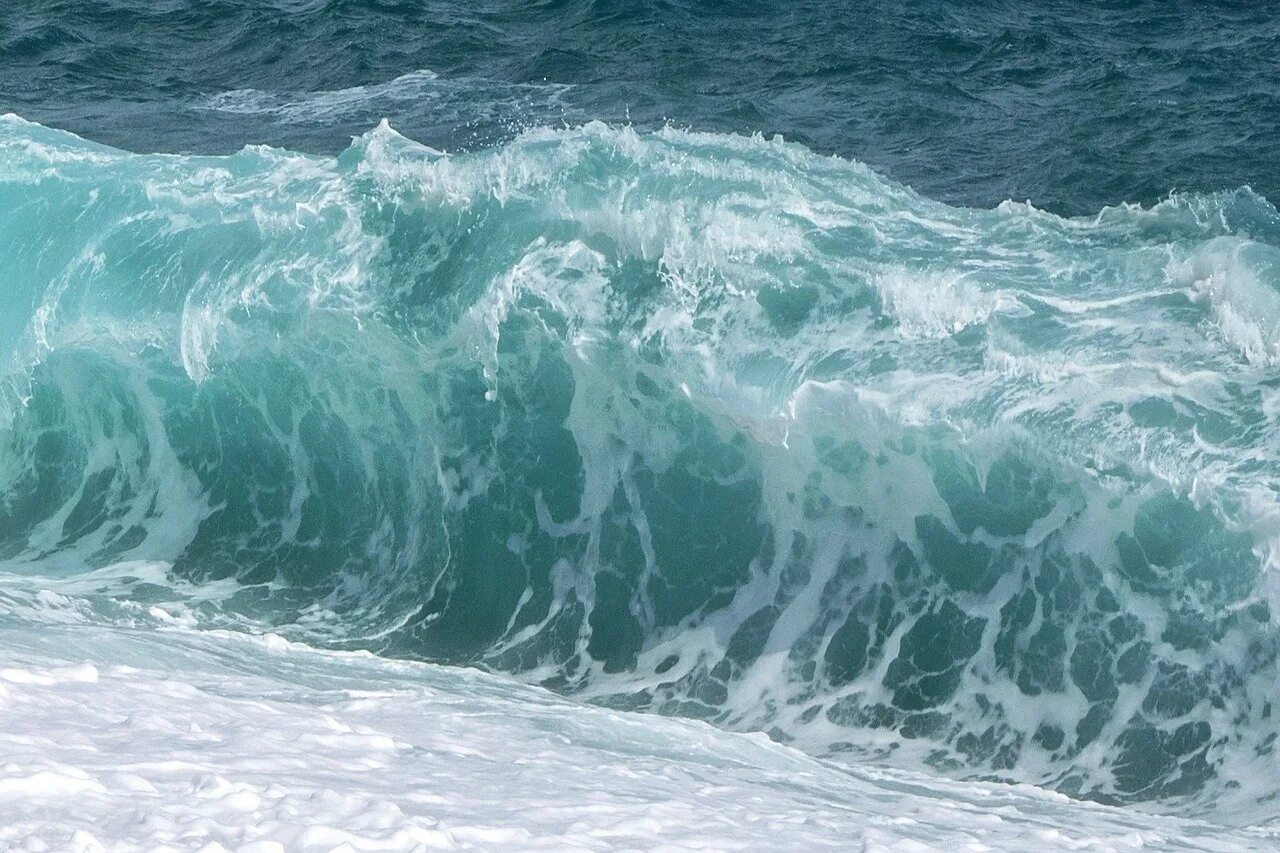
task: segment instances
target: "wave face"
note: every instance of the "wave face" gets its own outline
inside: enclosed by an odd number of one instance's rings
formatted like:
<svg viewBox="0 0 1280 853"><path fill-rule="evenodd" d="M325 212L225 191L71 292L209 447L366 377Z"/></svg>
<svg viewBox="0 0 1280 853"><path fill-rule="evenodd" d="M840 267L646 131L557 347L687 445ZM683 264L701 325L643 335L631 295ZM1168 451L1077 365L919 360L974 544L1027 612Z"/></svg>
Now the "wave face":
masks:
<svg viewBox="0 0 1280 853"><path fill-rule="evenodd" d="M124 601L185 614L205 624L252 624L333 647L496 668L608 706L703 718L732 729L759 730L811 752L1048 785L1079 797L1201 806L1274 797L1278 639L1272 616L1280 485L1280 216L1247 189L1065 219L1020 204L975 211L930 201L860 165L758 137L586 127L525 133L503 147L448 157L379 126L334 159L252 147L230 157L135 156L10 117L0 120L0 557L8 569L93 589L104 612Z"/></svg>

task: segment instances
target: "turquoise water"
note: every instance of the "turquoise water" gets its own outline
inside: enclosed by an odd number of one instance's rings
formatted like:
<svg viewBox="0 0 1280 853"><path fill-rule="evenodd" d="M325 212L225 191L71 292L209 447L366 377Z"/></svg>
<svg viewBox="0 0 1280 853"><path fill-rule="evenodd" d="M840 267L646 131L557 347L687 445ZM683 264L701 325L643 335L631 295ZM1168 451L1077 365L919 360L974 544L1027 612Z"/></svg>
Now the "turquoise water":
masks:
<svg viewBox="0 0 1280 853"><path fill-rule="evenodd" d="M1274 796L1278 643L1273 566L1280 510L1280 216L1265 196L1275 172L1268 64L1241 83L1239 52L1273 45L1271 16L1246 10L1190 13L1176 21L1141 4L1114 4L1100 21L1145 21L1152 44L1120 72L1084 59L1125 52L1099 25L1066 13L950 8L931 18L820 17L806 11L546 3L505 21L498 9L430 14L381 4L213 4L172 25L139 4L118 3L112 15L21 13L7 19L0 79L13 82L0 126L0 559L7 571L58 579L115 566L97 604L187 600L204 624L270 629L319 645L494 668L606 706L699 718L768 735L820 756L1033 783L1104 802L1265 815ZM852 37L860 24L931 33L923 61L892 41ZM1063 134L1042 119L1062 105L1097 124ZM1237 64L1195 71L1212 47L1230 44ZM146 22L152 35L127 62L126 41ZM1158 66L1169 103L1149 98ZM401 13L422 27L386 28Z"/></svg>

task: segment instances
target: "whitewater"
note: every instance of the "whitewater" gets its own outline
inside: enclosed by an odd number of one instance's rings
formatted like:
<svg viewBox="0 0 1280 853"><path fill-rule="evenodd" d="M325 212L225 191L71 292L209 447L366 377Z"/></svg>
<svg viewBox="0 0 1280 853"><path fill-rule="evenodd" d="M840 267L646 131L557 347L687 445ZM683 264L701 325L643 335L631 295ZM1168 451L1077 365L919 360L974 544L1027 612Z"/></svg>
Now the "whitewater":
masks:
<svg viewBox="0 0 1280 853"><path fill-rule="evenodd" d="M974 850L1031 846L1064 850L1259 849L1275 837L1264 831L1231 831L1200 821L1133 813L1078 802L1033 787L953 782L916 773L867 768L840 771L762 736L727 733L689 721L617 713L563 700L542 690L467 669L396 662L366 654L324 652L274 636L197 630L157 608L148 631L104 627L74 598L35 592L4 598L4 666L0 671L0 844L12 850L168 850L753 849Z"/></svg>
<svg viewBox="0 0 1280 853"><path fill-rule="evenodd" d="M0 120L0 841L15 849L777 848L1264 849L1278 844L1276 562L1280 531L1280 214L1248 187L1067 218L1017 202L982 210L934 201L857 163L778 138L591 123L523 131L504 143L448 155L378 124L334 157L254 145L227 156L129 153L10 115ZM214 107L275 110L239 90Z"/></svg>

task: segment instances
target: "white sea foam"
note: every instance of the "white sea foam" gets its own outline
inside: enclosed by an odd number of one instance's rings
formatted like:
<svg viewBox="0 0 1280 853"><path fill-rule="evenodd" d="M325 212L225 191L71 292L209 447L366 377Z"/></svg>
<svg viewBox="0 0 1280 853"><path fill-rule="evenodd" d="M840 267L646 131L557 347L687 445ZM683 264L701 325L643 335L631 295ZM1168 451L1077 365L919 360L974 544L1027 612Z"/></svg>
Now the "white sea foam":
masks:
<svg viewBox="0 0 1280 853"><path fill-rule="evenodd" d="M1207 302L1213 312L1219 333L1251 363L1269 366L1280 360L1280 295L1274 283L1280 271L1280 253L1274 247L1236 238L1223 237L1202 246L1185 259L1170 264L1169 275L1172 280L1188 287L1193 298Z"/></svg>
<svg viewBox="0 0 1280 853"><path fill-rule="evenodd" d="M1204 823L1080 803L1033 788L952 781L902 772L836 769L757 735L731 735L694 722L596 709L480 672L388 661L368 655L322 652L274 637L166 628L143 632L82 625L71 629L8 623L0 631L0 846L13 850L125 851L130 850L685 849L870 850L1046 849L1099 850L1169 849L1242 850L1280 840L1267 829L1226 830Z"/></svg>
<svg viewBox="0 0 1280 853"><path fill-rule="evenodd" d="M267 115L289 122L330 121L373 116L377 113L407 109L416 111L438 109L456 101L470 99L490 110L518 104L540 108L558 107L564 95L571 87L567 84L543 83L515 83L466 77L444 78L429 69L419 69L382 82L331 90L311 91L276 91L247 88L224 91L203 98L197 104L201 109L228 114Z"/></svg>
<svg viewBox="0 0 1280 853"><path fill-rule="evenodd" d="M877 283L887 311L897 318L904 337L941 337L958 332L968 326L986 321L997 311L1012 313L1024 311L1015 298L1006 294L987 292L964 275L955 272L915 271L903 268L894 268L883 272Z"/></svg>

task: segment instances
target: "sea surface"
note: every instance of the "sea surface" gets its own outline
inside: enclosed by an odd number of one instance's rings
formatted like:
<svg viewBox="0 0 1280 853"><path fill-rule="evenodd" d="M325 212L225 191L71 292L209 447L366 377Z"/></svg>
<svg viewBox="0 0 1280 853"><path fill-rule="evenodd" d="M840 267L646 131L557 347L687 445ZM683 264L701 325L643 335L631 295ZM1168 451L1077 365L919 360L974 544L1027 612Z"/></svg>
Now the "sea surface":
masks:
<svg viewBox="0 0 1280 853"><path fill-rule="evenodd" d="M16 849L649 848L904 848L1267 849L1280 841L1280 212L1280 15L1256 3L940 3L531 2L40 0L0 7L0 841Z"/></svg>

